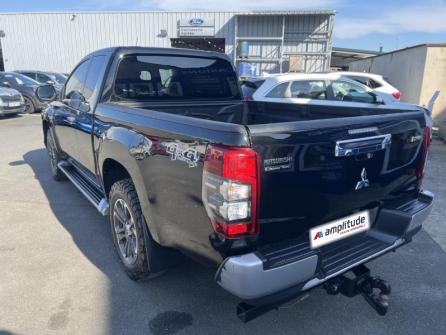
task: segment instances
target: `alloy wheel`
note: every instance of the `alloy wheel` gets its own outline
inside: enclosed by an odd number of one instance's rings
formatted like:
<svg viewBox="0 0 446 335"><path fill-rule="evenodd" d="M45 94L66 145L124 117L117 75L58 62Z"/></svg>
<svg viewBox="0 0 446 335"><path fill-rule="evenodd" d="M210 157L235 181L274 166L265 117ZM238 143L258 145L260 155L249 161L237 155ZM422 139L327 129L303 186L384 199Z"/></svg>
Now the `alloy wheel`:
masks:
<svg viewBox="0 0 446 335"><path fill-rule="evenodd" d="M123 199L117 199L114 205L113 212L113 225L116 238L122 260L128 265L133 265L136 261L138 253L138 237L134 219L130 211L128 206Z"/></svg>
<svg viewBox="0 0 446 335"><path fill-rule="evenodd" d="M25 99L25 113L27 113L27 114L31 112L33 105L32 107L32 103L29 99Z"/></svg>

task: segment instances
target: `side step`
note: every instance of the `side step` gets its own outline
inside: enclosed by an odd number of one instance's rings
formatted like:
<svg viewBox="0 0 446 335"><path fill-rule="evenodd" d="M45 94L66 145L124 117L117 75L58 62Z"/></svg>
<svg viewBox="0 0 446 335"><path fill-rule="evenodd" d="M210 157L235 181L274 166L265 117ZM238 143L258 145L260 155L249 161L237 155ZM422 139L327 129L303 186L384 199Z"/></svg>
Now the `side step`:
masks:
<svg viewBox="0 0 446 335"><path fill-rule="evenodd" d="M67 177L79 190L96 208L103 216L107 215L109 211L109 205L108 201L104 198L101 190L81 174L78 169L66 161L62 161L58 163L58 167Z"/></svg>

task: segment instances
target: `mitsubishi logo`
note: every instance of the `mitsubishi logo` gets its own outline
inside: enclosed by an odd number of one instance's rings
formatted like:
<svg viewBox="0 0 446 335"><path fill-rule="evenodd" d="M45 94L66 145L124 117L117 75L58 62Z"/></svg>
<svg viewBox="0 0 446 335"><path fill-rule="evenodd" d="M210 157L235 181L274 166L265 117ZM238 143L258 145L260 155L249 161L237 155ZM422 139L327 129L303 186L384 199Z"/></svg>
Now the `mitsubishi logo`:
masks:
<svg viewBox="0 0 446 335"><path fill-rule="evenodd" d="M370 186L369 180L367 178L367 173L365 168L363 168L360 175L361 176L361 180L357 182L355 189L356 190L362 189Z"/></svg>

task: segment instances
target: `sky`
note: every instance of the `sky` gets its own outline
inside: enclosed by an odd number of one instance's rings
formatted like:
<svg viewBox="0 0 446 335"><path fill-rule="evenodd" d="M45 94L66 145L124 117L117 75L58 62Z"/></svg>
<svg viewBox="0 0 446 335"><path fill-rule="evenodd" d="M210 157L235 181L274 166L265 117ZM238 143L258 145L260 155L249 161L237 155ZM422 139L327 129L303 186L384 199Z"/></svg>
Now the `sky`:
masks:
<svg viewBox="0 0 446 335"><path fill-rule="evenodd" d="M339 47L374 50L378 50L381 46L385 52L422 43L439 43L446 42L446 0L371 0L367 1L331 0L216 0L73 0L0 0L0 12L37 12L60 11L86 11L181 10L277 10L322 9L334 9L336 13L333 36L333 45Z"/></svg>

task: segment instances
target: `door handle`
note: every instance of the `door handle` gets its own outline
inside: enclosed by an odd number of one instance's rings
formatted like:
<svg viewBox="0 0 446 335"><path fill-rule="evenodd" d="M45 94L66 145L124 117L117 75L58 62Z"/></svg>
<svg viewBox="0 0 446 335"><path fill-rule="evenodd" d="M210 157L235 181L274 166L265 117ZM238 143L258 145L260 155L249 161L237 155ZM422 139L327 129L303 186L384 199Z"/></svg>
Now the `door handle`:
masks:
<svg viewBox="0 0 446 335"><path fill-rule="evenodd" d="M340 157L351 156L374 152L388 148L391 144L391 134L382 135L355 139L339 141L336 142L335 151L335 157Z"/></svg>

